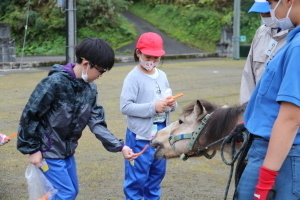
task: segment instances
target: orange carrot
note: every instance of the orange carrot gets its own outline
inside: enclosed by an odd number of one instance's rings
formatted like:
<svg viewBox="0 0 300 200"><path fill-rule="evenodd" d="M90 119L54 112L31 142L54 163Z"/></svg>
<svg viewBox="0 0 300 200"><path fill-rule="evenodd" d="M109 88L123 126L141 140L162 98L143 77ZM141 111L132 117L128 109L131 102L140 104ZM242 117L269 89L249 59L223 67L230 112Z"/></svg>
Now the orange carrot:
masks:
<svg viewBox="0 0 300 200"><path fill-rule="evenodd" d="M133 156L138 156L144 153L144 152L149 146L150 145L146 145L141 152L133 154L135 155Z"/></svg>
<svg viewBox="0 0 300 200"><path fill-rule="evenodd" d="M16 134L18 133L15 133L6 137L11 138L12 138L18 135Z"/></svg>
<svg viewBox="0 0 300 200"><path fill-rule="evenodd" d="M49 196L50 192L47 192L43 197L38 200L49 200Z"/></svg>
<svg viewBox="0 0 300 200"><path fill-rule="evenodd" d="M183 96L183 93L181 93L174 96L169 97L173 99Z"/></svg>

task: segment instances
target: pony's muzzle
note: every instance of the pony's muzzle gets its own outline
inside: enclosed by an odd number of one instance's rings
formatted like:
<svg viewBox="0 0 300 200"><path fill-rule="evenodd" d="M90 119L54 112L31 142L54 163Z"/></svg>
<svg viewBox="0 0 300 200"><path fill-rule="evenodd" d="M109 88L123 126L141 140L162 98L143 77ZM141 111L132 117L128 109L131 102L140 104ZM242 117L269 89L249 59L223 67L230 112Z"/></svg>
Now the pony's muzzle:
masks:
<svg viewBox="0 0 300 200"><path fill-rule="evenodd" d="M151 140L150 145L156 148L163 148L163 143L160 142L156 140Z"/></svg>

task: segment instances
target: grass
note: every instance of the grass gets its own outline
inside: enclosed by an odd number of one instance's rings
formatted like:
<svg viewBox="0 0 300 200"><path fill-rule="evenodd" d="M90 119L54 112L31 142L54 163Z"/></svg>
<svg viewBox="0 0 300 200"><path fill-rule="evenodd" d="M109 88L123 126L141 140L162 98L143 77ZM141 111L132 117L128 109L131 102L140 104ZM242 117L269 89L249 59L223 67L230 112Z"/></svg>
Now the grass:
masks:
<svg viewBox="0 0 300 200"><path fill-rule="evenodd" d="M177 98L179 108L171 116L172 121L176 120L182 111L182 107L197 99L205 99L221 105L227 104L233 105L238 103L239 90L242 71L245 60L217 60L215 61L200 61L196 62L180 61L165 63L160 67L168 76L173 94L184 93L183 97ZM77 160L78 174L80 182L80 191L77 200L118 200L123 199L122 185L123 181L123 159L121 154L107 152L102 145L86 127L75 154ZM162 200L175 200L179 199L188 200L196 199L207 200L221 200L224 195L230 168L222 162L219 153L211 161L204 158L190 158L185 162L178 159L168 160L167 174L162 183ZM5 76L0 76L0 132L9 135L16 132L20 115L32 91L38 82L47 75L47 71L37 73L12 74ZM0 174L0 199L6 200L27 199L27 185L24 173L29 161L27 157L16 150L16 137L11 142L1 147L0 152L1 167ZM108 127L118 138L124 138L126 125L125 118L119 111L119 97L123 80L128 72L134 67L130 66L117 66L95 82L98 86L99 94L99 103L105 108ZM227 199L231 199L232 194L231 190Z"/></svg>

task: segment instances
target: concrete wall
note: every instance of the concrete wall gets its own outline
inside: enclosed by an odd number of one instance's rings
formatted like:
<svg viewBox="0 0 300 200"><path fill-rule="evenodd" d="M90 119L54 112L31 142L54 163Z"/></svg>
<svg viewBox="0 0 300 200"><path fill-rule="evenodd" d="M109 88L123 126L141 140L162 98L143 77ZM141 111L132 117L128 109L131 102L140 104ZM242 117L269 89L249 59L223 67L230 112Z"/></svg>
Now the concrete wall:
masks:
<svg viewBox="0 0 300 200"><path fill-rule="evenodd" d="M232 57L233 55L232 39L233 33L233 28L230 26L223 26L221 36L220 43L217 44L216 51L219 55L221 57Z"/></svg>
<svg viewBox="0 0 300 200"><path fill-rule="evenodd" d="M5 23L0 23L0 63L9 62L14 62L16 61L15 44L15 40L12 38L10 38L10 29L9 24Z"/></svg>

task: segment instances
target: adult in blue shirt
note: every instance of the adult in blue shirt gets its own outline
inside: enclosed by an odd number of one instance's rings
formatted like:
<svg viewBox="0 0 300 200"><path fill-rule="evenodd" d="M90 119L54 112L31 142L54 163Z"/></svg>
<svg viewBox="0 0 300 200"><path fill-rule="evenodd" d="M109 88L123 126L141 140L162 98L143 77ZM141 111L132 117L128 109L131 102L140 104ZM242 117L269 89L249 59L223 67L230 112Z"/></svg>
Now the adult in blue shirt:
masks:
<svg viewBox="0 0 300 200"><path fill-rule="evenodd" d="M248 153L248 164L243 173L238 185L235 200L296 200L300 199L300 132L299 128L300 122L300 22L300 0L269 0L271 7L271 14L278 26L283 29L289 29L295 27L287 36L287 44L279 50L273 59L268 63L264 72L250 99L244 115L245 126L253 137L253 141Z"/></svg>

